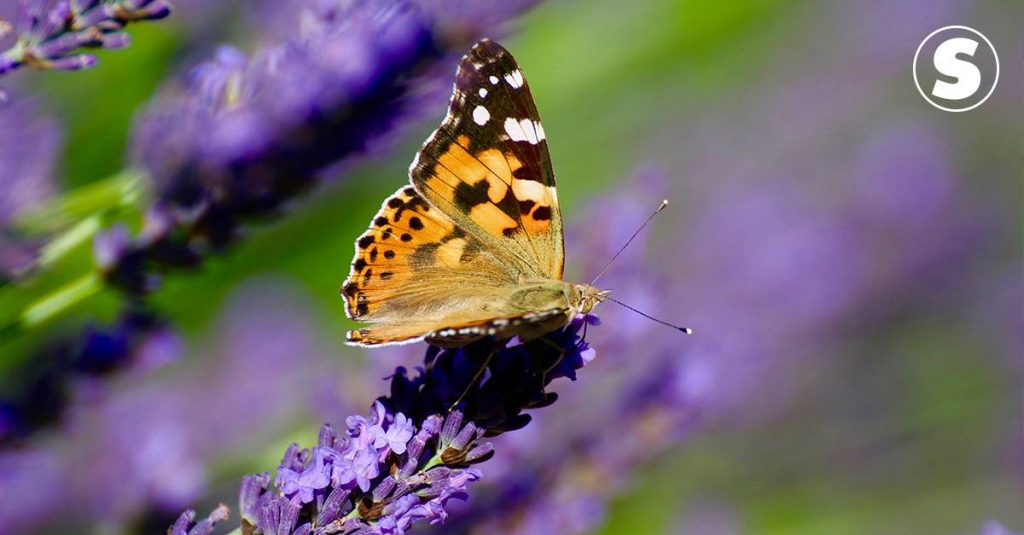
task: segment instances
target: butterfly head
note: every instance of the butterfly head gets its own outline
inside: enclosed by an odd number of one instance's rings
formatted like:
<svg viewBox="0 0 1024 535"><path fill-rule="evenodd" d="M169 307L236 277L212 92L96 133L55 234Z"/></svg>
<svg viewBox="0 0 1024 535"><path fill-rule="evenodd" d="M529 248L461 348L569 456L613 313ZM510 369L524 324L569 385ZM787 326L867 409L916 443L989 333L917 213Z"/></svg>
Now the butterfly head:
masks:
<svg viewBox="0 0 1024 535"><path fill-rule="evenodd" d="M575 306L580 314L589 314L597 304L607 299L611 291L597 288L588 284L572 284L571 289L572 295Z"/></svg>

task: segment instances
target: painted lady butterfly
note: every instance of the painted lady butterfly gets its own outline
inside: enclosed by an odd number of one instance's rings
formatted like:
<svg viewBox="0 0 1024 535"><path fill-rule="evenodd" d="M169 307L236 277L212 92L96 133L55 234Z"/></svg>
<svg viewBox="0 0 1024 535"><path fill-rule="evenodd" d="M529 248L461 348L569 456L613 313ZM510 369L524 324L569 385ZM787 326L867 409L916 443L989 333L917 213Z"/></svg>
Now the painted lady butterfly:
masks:
<svg viewBox="0 0 1024 535"><path fill-rule="evenodd" d="M422 147L409 169L411 186L405 186L385 201L367 231L357 239L350 274L341 289L348 317L371 325L348 332L347 340L351 345L370 346L426 341L439 346L456 347L486 336L535 338L567 324L576 314L589 312L610 293L586 284L567 283L562 280L564 256L563 226L545 134L525 77L510 52L488 39L478 42L460 62L447 116Z"/></svg>

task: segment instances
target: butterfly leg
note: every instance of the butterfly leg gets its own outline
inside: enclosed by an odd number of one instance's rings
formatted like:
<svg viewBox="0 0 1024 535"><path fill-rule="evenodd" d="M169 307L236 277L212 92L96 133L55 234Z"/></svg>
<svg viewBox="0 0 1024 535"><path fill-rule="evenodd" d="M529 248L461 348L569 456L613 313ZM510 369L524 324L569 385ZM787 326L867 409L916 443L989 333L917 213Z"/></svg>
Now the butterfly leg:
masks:
<svg viewBox="0 0 1024 535"><path fill-rule="evenodd" d="M584 320L583 327L583 332L578 343L576 347L577 351L586 343L587 332L588 324L589 326L589 321Z"/></svg>
<svg viewBox="0 0 1024 535"><path fill-rule="evenodd" d="M492 359L498 350L494 348L488 355L462 393L455 402L450 405L447 412L450 412L455 409L458 404L462 402L465 397L476 385L481 378L484 372L488 367Z"/></svg>
<svg viewBox="0 0 1024 535"><path fill-rule="evenodd" d="M553 348L558 352L558 356L552 363L552 364L545 368L541 376L541 383L542 387L548 383L548 379L547 378L548 374L560 364L564 358L567 352L563 347L553 342L545 336L541 336L540 340L547 345Z"/></svg>

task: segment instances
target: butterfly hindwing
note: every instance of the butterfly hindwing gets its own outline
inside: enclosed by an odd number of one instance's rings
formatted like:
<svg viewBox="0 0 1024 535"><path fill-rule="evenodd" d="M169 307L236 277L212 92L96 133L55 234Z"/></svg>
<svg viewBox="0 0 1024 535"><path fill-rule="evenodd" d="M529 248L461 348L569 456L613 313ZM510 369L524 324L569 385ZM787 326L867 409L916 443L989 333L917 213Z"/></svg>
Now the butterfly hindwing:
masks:
<svg viewBox="0 0 1024 535"><path fill-rule="evenodd" d="M489 335L504 335L512 330L529 330L529 326L552 321L553 313L540 313L536 311L566 310L567 301L560 281L539 281L522 285L519 270L510 266L471 235L462 231L446 214L423 199L413 187L406 186L384 201L369 227L357 241L349 275L341 289L349 317L372 325L349 332L348 342L357 345L373 345L409 342L425 338L439 344L452 344L453 340L474 339Z"/></svg>
<svg viewBox="0 0 1024 535"><path fill-rule="evenodd" d="M509 262L517 265L529 276L561 279L564 257L562 221L544 129L523 73L511 54L494 42L483 39L460 62L447 117L424 145L410 169L411 182L429 201L448 213L457 224L489 246L505 252Z"/></svg>
<svg viewBox="0 0 1024 535"><path fill-rule="evenodd" d="M497 263L490 259L479 242L459 229L451 219L428 203L410 186L405 186L385 200L366 232L356 242L356 249L349 276L340 291L346 300L348 316L353 319L367 321L384 321L392 318L406 320L415 314L423 315L438 290L435 285L458 278L467 286L492 286L505 284L513 277Z"/></svg>

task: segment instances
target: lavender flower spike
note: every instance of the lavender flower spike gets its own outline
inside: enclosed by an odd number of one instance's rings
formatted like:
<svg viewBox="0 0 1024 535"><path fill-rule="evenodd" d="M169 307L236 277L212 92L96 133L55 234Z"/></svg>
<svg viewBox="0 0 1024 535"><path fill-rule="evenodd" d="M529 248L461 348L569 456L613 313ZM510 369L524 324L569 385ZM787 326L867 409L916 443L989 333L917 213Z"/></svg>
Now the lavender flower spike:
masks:
<svg viewBox="0 0 1024 535"><path fill-rule="evenodd" d="M95 55L79 53L80 48L123 48L131 42L127 34L121 31L128 22L165 18L170 12L170 5L162 0L18 0L18 15L12 29L18 35L15 44L5 52L0 53L0 76L24 66L39 69L76 70L92 67L96 62ZM11 26L0 20L0 35L6 29L10 32Z"/></svg>
<svg viewBox="0 0 1024 535"><path fill-rule="evenodd" d="M188 510L181 514L176 521L168 530L168 535L209 535L212 531L216 523L225 520L229 517L229 511L227 507L222 504L217 508L205 519L195 523L195 511Z"/></svg>
<svg viewBox="0 0 1024 535"><path fill-rule="evenodd" d="M426 366L415 379L405 379L405 370L399 369L392 383L392 396L376 400L368 417L352 416L346 420L347 431L340 435L329 424L322 427L317 445L303 450L294 444L286 450L273 485L267 473L244 476L240 491L241 532L247 534L319 534L396 535L406 533L416 522L442 523L449 517L445 506L452 498L467 499L470 484L479 480L483 473L470 467L490 459L494 447L481 439L523 426L530 420L519 413L524 409L553 403L555 397L543 390L554 377L574 377L575 371L590 361L594 353L578 334L588 320L581 316L564 328L529 343L487 340L439 353L434 347L427 351ZM490 374L482 387L474 384L477 370L492 355L488 368ZM187 533L177 526L188 524L192 518L187 511L171 529L171 533ZM421 418L415 416L434 406L445 407ZM458 399L460 410L446 410Z"/></svg>
<svg viewBox="0 0 1024 535"><path fill-rule="evenodd" d="M243 533L329 533L337 531L364 533L401 533L417 519L443 519L445 502L454 497L464 497L467 484L480 478L480 474L462 464L446 464L442 459L439 436L440 427L433 418L417 429L405 415L387 413L380 402L375 402L370 418L349 417L346 433L340 436L327 424L321 430L318 445L310 449L300 449L294 444L286 451L273 487L267 473L243 477L240 495ZM463 448L470 449L483 435L468 424L465 428L474 432ZM454 412L447 417L448 422L461 422L462 413ZM408 446L415 436L415 446ZM427 450L428 443L436 446Z"/></svg>

